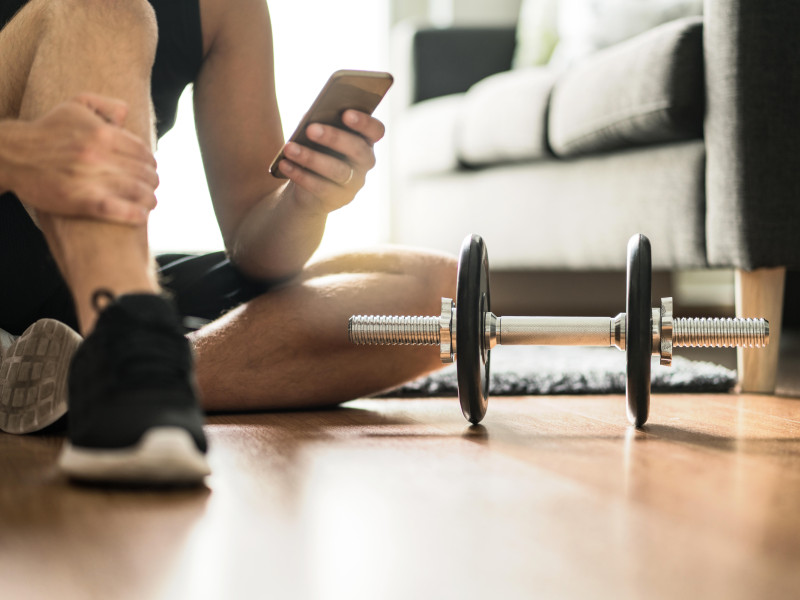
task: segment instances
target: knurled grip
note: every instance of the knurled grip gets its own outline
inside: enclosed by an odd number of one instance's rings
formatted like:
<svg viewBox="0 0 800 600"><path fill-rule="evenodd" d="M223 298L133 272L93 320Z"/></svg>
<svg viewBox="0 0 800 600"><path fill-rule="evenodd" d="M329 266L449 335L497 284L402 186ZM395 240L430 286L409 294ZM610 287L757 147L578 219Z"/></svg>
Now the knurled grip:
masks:
<svg viewBox="0 0 800 600"><path fill-rule="evenodd" d="M607 346L614 345L614 320L607 317L524 317L510 316L498 318L497 337L497 343L504 345L561 345L584 346Z"/></svg>

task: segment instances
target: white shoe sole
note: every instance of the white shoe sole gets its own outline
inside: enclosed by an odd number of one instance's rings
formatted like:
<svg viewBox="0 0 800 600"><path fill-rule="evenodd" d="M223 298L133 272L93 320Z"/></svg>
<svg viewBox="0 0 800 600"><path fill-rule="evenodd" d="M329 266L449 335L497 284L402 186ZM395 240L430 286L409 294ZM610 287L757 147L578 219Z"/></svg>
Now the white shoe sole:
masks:
<svg viewBox="0 0 800 600"><path fill-rule="evenodd" d="M67 412L68 402L67 384L70 362L82 339L79 334L63 323L52 319L42 319L34 323L4 351L0 365L0 430L15 434L29 433L40 430L55 422Z"/></svg>
<svg viewBox="0 0 800 600"><path fill-rule="evenodd" d="M200 483L210 472L205 456L197 447L192 437L186 430L176 427L157 427L147 431L136 445L120 449L104 449L80 447L66 442L59 459L59 467L70 478L86 482L137 485L188 485Z"/></svg>

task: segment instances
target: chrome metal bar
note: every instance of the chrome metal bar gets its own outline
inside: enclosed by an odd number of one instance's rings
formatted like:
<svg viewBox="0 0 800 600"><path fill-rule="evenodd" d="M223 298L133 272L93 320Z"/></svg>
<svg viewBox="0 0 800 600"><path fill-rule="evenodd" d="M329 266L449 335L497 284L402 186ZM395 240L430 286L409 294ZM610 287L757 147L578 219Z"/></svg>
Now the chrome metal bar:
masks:
<svg viewBox="0 0 800 600"><path fill-rule="evenodd" d="M556 345L579 346L614 346L614 319L607 317L529 317L505 316L498 317L497 338L497 343L503 345Z"/></svg>

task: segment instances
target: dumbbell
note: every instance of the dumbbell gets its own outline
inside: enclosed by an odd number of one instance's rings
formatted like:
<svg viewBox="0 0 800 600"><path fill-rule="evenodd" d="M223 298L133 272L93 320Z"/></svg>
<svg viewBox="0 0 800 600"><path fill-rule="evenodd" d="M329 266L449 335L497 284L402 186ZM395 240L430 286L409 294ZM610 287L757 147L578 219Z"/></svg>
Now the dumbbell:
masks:
<svg viewBox="0 0 800 600"><path fill-rule="evenodd" d="M448 363L457 358L458 394L463 416L474 425L483 420L488 406L491 349L498 345L558 345L615 347L626 352L626 399L628 420L637 427L644 425L649 416L651 355L660 356L661 365L671 365L673 347L765 347L769 341L769 324L765 319L715 318L673 318L672 298L662 298L660 307L651 309L651 248L648 238L638 233L629 240L627 250L626 310L615 317L498 317L490 311L489 266L486 245L480 236L474 234L464 238L458 264L456 301L443 297L441 316L351 316L348 324L349 340L355 344L406 345L439 345L441 362Z"/></svg>

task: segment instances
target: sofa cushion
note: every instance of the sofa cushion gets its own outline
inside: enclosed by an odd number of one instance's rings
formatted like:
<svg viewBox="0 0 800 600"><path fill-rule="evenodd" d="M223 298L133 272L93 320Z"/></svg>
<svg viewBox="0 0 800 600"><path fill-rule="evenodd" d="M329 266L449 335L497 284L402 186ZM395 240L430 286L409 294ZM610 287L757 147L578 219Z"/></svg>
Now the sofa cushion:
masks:
<svg viewBox="0 0 800 600"><path fill-rule="evenodd" d="M394 153L398 171L410 175L419 175L444 172L457 169L459 165L456 149L456 126L465 94L453 94L423 101L413 105L399 116L397 122L390 130L394 147L398 150Z"/></svg>
<svg viewBox="0 0 800 600"><path fill-rule="evenodd" d="M539 159L552 156L548 148L546 139L547 107L556 75L548 69L532 67L527 69L516 69L487 77L470 88L465 95L458 118L456 144L458 157L463 164L470 166L479 166L496 163Z"/></svg>
<svg viewBox="0 0 800 600"><path fill-rule="evenodd" d="M663 25L598 53L577 63L558 80L552 94L549 115L549 143L556 156L567 157L633 146L702 136L704 101L702 18L688 17Z"/></svg>

